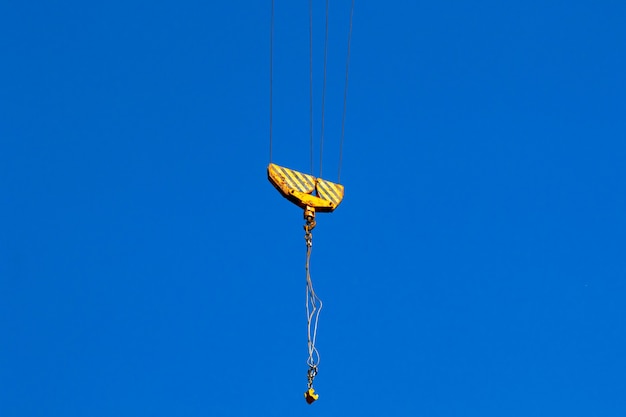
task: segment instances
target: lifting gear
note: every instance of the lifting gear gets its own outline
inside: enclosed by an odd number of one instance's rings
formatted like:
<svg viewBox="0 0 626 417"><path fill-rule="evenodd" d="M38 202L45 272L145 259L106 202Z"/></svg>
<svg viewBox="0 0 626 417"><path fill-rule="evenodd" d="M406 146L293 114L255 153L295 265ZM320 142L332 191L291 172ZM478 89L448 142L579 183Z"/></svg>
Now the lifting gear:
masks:
<svg viewBox="0 0 626 417"><path fill-rule="evenodd" d="M306 304L308 343L308 389L304 395L308 405L319 399L313 388L313 380L318 373L319 353L315 347L318 319L322 306L322 302L314 291L310 274L310 258L312 246L312 231L316 225L315 216L316 212L333 212L343 199L345 189L342 185L313 176L313 144L314 128L313 109L314 105L313 84L313 1L309 0L309 97L310 175L277 165L272 163L273 123L273 82L274 4L275 0L271 0L269 79L269 163L267 173L269 181L284 197L304 210L305 225L306 257ZM329 0L325 0L325 30L322 91L321 98L321 121L319 153L319 177L322 176L325 122L325 111L329 34ZM352 28L355 0L351 0L350 15L347 48L344 92L343 97L343 110L341 120L341 132L339 142L339 152L337 182L340 182L346 117L346 111Z"/></svg>
<svg viewBox="0 0 626 417"><path fill-rule="evenodd" d="M268 167L268 179L277 190L286 198L298 206L306 210L309 209L314 213L315 211L324 212L331 212L335 210L342 200L344 195L344 188L342 185L335 183L287 168L270 163ZM312 195L314 191L317 195Z"/></svg>
<svg viewBox="0 0 626 417"><path fill-rule="evenodd" d="M313 380L317 373L317 366L315 365L310 367L307 374L308 382L308 388L304 395L305 399L309 405L311 404L319 398L319 395L315 393L315 391L313 388Z"/></svg>
<svg viewBox="0 0 626 417"><path fill-rule="evenodd" d="M319 315L322 308L322 302L314 291L310 273L310 259L312 247L312 230L316 227L315 212L333 212L342 200L344 195L344 186L271 163L267 167L268 179L272 184L284 197L304 210L305 225L306 259L305 267L306 273L306 302L308 351L309 355L307 362L309 368L307 374L308 388L304 395L306 402L311 404L319 398L313 387L313 381L318 372L319 354L315 345Z"/></svg>
<svg viewBox="0 0 626 417"><path fill-rule="evenodd" d="M309 388L304 394L305 399L308 404L311 404L319 398L319 395L315 393L314 389L313 388Z"/></svg>

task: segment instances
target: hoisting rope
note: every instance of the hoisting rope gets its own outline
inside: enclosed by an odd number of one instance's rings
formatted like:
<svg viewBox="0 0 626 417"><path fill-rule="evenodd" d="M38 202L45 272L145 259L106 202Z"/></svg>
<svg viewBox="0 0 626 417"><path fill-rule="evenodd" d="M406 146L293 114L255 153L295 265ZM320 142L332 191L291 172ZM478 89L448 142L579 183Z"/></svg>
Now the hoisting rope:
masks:
<svg viewBox="0 0 626 417"><path fill-rule="evenodd" d="M324 130L325 112L325 100L327 80L327 67L328 45L328 38L329 16L329 0L326 0L325 17L325 31L324 50L323 73L323 82L321 104L321 123L320 146L320 160L319 177L322 178L323 154Z"/></svg>
<svg viewBox="0 0 626 417"><path fill-rule="evenodd" d="M269 158L270 164L272 161L272 147L273 125L273 48L274 26L274 4L275 0L272 0L271 5L270 32L270 66L269 70L270 74L269 87L269 126Z"/></svg>
<svg viewBox="0 0 626 417"><path fill-rule="evenodd" d="M343 154L343 147L345 135L345 126L347 107L347 97L348 89L350 56L354 9L355 1L352 0L351 5L347 49L345 79L340 141L338 169L338 177L337 182L340 182ZM310 98L310 172L313 176L313 75L313 0L309 0L309 78L310 84L309 88ZM269 121L269 161L272 162L273 122L273 52L275 0L271 0L271 6L270 29L270 78L269 82L270 86ZM328 36L329 4L328 0L326 2L326 21L324 55L324 77L322 95L322 123L320 143L320 177L322 176L324 124L327 56Z"/></svg>
<svg viewBox="0 0 626 417"><path fill-rule="evenodd" d="M320 357L319 353L315 345L316 341L318 322L319 317L323 304L321 300L317 295L314 290L310 273L310 260L312 248L312 231L315 226L314 212L305 211L305 215L306 223L304 227L305 232L306 252L306 262L305 266L306 272L306 309L307 321L308 355L307 363L309 367L307 374L308 380L308 388L312 390L313 380L317 374Z"/></svg>
<svg viewBox="0 0 626 417"><path fill-rule="evenodd" d="M310 93L310 159L310 174L313 175L313 0L309 0L309 63L310 75L309 73L310 87L309 89Z"/></svg>
<svg viewBox="0 0 626 417"><path fill-rule="evenodd" d="M353 22L354 6L354 0L352 0L351 5L350 18L348 40L347 52L346 67L345 79L344 94L343 109L341 127L340 148L338 170L338 178L337 182L340 183L340 178L342 163L343 147L345 132L345 125L347 102L347 98L349 75L349 68L350 58L351 42Z"/></svg>

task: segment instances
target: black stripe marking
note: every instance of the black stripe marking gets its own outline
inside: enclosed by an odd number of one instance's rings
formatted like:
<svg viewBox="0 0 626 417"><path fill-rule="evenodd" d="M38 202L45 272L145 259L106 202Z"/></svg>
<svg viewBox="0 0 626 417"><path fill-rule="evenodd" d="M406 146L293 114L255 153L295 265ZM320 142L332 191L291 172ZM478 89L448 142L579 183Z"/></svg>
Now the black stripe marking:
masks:
<svg viewBox="0 0 626 417"><path fill-rule="evenodd" d="M282 176L284 180L290 188L297 188L297 185L293 180L286 169L282 167L279 167L280 170L282 174Z"/></svg>
<svg viewBox="0 0 626 417"><path fill-rule="evenodd" d="M302 182L296 175L294 180L294 178L288 170L282 167L280 168L288 180L288 185L289 185L297 190L301 192L306 192L306 187ZM302 189L299 185L298 187L298 183L300 183L304 189Z"/></svg>
<svg viewBox="0 0 626 417"><path fill-rule="evenodd" d="M306 175L296 171L292 171L295 175L300 181L305 188L301 191L309 193L308 192L315 186L311 187L309 183L308 179Z"/></svg>
<svg viewBox="0 0 626 417"><path fill-rule="evenodd" d="M332 202L332 197L329 192L327 188L324 184L318 181L317 187L318 191L318 195L327 200L331 200Z"/></svg>
<svg viewBox="0 0 626 417"><path fill-rule="evenodd" d="M311 190L315 188L315 182L314 178L313 181L310 176L303 174L302 174L308 186L308 189L312 189Z"/></svg>
<svg viewBox="0 0 626 417"><path fill-rule="evenodd" d="M324 182L320 181L318 181L318 186L322 188L322 190L332 202L336 203L341 200L341 198L333 188L329 185Z"/></svg>

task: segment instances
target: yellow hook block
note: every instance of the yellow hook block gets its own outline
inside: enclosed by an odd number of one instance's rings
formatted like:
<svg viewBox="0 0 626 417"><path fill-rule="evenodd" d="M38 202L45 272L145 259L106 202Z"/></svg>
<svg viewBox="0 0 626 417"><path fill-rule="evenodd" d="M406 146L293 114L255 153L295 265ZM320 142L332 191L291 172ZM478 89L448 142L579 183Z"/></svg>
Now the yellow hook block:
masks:
<svg viewBox="0 0 626 417"><path fill-rule="evenodd" d="M316 394L313 388L309 388L304 394L305 399L308 404L312 404L314 401L318 400L319 396L320 395Z"/></svg>
<svg viewBox="0 0 626 417"><path fill-rule="evenodd" d="M310 208L319 212L333 212L342 200L344 196L344 187L340 184L333 183L329 181L270 163L267 169L268 178L272 185L287 199L298 206L304 209Z"/></svg>

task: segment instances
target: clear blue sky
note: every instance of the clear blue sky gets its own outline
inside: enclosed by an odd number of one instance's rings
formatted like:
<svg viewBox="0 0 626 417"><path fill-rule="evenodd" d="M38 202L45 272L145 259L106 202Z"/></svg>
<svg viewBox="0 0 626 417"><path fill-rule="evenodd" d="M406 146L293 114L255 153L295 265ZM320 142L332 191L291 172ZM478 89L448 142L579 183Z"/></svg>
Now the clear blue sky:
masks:
<svg viewBox="0 0 626 417"><path fill-rule="evenodd" d="M0 7L0 411L1 417L169 416L303 416L624 417L626 410L626 9L625 1L356 1L342 178L347 195L336 213L320 215L315 232L311 275L324 304L319 327L320 372L315 382L321 400L309 407L301 396L306 387L304 247L301 211L282 198L267 181L270 1L62 1L4 2ZM308 2L277 1L274 73L274 162L306 172L309 168ZM336 180L349 2L331 0L324 174ZM316 0L314 15L316 153L319 128L324 3Z"/></svg>

